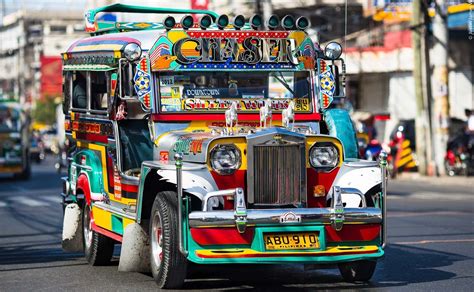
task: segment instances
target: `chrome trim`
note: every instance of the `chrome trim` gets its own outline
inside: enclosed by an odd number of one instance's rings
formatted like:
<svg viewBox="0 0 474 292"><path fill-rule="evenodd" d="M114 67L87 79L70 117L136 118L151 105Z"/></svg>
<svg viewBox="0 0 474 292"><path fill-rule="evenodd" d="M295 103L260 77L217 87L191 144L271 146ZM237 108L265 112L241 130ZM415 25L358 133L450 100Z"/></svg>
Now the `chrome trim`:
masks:
<svg viewBox="0 0 474 292"><path fill-rule="evenodd" d="M364 194L359 190L355 188L340 188L342 194L346 193L347 194L355 194L361 196L362 208L366 208L367 206L366 200Z"/></svg>
<svg viewBox="0 0 474 292"><path fill-rule="evenodd" d="M216 191L207 193L204 197L202 201L202 210L203 212L207 212L208 210L208 201L213 197L233 196L235 196L236 190L237 189L230 189L228 190Z"/></svg>
<svg viewBox="0 0 474 292"><path fill-rule="evenodd" d="M344 215L344 207L342 202L342 198L341 189L338 185L333 187L333 192L331 208L332 209L331 220L331 224L332 228L338 231L342 230L345 218Z"/></svg>
<svg viewBox="0 0 474 292"><path fill-rule="evenodd" d="M381 170L382 184L382 217L382 230L383 234L382 241L382 246L383 250L386 247L387 243L387 182L388 178L387 171L387 160L388 154L384 151L382 151L379 156L379 162Z"/></svg>
<svg viewBox="0 0 474 292"><path fill-rule="evenodd" d="M331 218L335 212L332 208L289 208L285 209L246 209L246 226L274 224L280 224L280 217L286 213L291 212L297 216L301 216L301 223L306 223L331 224ZM215 227L235 227L235 221L234 210L225 210L223 211L207 211L209 212L196 211L189 214L189 226L192 228ZM382 214L381 209L372 207L368 208L344 208L344 224L380 224L382 221Z"/></svg>
<svg viewBox="0 0 474 292"><path fill-rule="evenodd" d="M120 216L125 217L129 219L135 220L136 216L135 213L128 212L125 210L121 208L112 206L102 201L95 201L93 204L93 206L109 212L117 214Z"/></svg>
<svg viewBox="0 0 474 292"><path fill-rule="evenodd" d="M177 183L178 205L178 223L179 251L185 256L189 255L187 250L186 250L184 246L183 231L183 212L182 208L183 200L182 177L182 159L183 159L182 155L177 153L174 157L175 161L176 172L177 178Z"/></svg>

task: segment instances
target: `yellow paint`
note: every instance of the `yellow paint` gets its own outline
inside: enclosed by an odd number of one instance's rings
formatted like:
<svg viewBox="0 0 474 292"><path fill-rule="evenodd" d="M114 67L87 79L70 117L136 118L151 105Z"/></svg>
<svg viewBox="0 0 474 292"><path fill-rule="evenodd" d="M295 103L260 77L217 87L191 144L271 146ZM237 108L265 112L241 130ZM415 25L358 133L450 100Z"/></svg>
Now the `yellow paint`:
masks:
<svg viewBox="0 0 474 292"><path fill-rule="evenodd" d="M75 52L94 51L102 50L111 51L121 50L123 46L122 44L99 44L97 45L79 46L75 47L70 51Z"/></svg>
<svg viewBox="0 0 474 292"><path fill-rule="evenodd" d="M185 31L181 30L172 30L174 31L169 31L167 36L169 40L173 43L174 43L181 39L188 37L187 33Z"/></svg>
<svg viewBox="0 0 474 292"><path fill-rule="evenodd" d="M102 209L93 206L92 208L92 212L95 224L98 226L108 230L112 231L112 223L111 219L112 213Z"/></svg>
<svg viewBox="0 0 474 292"><path fill-rule="evenodd" d="M115 51L114 52L114 58L121 58L121 51L119 50Z"/></svg>
<svg viewBox="0 0 474 292"><path fill-rule="evenodd" d="M335 256L353 251L361 252L365 252L369 253L378 251L378 246L338 246L336 247L330 247L325 250L317 251L290 251L286 252L282 251L276 252L261 252L251 249L229 249L207 250L196 250L196 255L206 257L204 256L209 256L214 257L218 255L222 255L222 257L239 257L251 255L262 255L275 254L285 256L285 253L291 253L291 256L299 256L297 255L306 256L309 254L316 256L320 254L329 254Z"/></svg>
<svg viewBox="0 0 474 292"><path fill-rule="evenodd" d="M123 225L123 229L124 231L126 227L130 224L135 223L135 221L131 219L123 217L122 219Z"/></svg>
<svg viewBox="0 0 474 292"><path fill-rule="evenodd" d="M402 148L406 148L410 147L410 141L408 140L404 140L402 143Z"/></svg>
<svg viewBox="0 0 474 292"><path fill-rule="evenodd" d="M398 167L401 167L410 162L414 160L413 159L411 155L406 157L405 157L399 160L398 163Z"/></svg>
<svg viewBox="0 0 474 292"><path fill-rule="evenodd" d="M404 157L410 154L411 154L411 148L408 148L404 149L401 153L401 157Z"/></svg>

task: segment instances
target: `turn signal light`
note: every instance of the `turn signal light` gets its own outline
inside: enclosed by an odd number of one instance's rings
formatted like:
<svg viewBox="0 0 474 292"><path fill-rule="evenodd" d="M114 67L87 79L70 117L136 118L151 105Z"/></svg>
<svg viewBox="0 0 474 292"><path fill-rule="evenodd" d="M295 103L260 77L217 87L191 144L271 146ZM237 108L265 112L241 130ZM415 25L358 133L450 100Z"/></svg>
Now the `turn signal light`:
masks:
<svg viewBox="0 0 474 292"><path fill-rule="evenodd" d="M323 197L327 194L326 193L324 185L316 185L315 187L314 185L313 192L313 197Z"/></svg>

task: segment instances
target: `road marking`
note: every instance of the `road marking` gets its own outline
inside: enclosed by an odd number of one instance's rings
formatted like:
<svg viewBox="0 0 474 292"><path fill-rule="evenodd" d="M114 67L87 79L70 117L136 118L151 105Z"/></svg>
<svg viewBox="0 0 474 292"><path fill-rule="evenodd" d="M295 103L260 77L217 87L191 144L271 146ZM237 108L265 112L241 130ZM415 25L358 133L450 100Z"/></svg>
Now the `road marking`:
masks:
<svg viewBox="0 0 474 292"><path fill-rule="evenodd" d="M402 195L391 195L389 191L386 199L397 200L415 199L424 200L426 199L431 200L435 200L458 201L463 201L471 199L474 195L474 194L464 193L457 193L451 194L432 192L415 192L410 194Z"/></svg>
<svg viewBox="0 0 474 292"><path fill-rule="evenodd" d="M47 206L48 204L37 200L22 196L18 196L20 197L14 197L10 198L10 200L16 203L22 204L30 207L34 207Z"/></svg>
<svg viewBox="0 0 474 292"><path fill-rule="evenodd" d="M7 203L0 201L0 207L6 207L7 205Z"/></svg>
<svg viewBox="0 0 474 292"><path fill-rule="evenodd" d="M388 217L394 218L397 217L403 217L424 216L442 215L446 216L453 215L457 216L459 215L464 216L468 215L471 216L472 214L471 212L455 211L434 211L430 212L414 211L413 212L407 211L388 211Z"/></svg>
<svg viewBox="0 0 474 292"><path fill-rule="evenodd" d="M450 243L469 242L474 242L474 239L454 239L452 240L426 240L407 242L393 242L394 244L405 245L416 245L420 244L439 243Z"/></svg>
<svg viewBox="0 0 474 292"><path fill-rule="evenodd" d="M62 196L61 198L58 194L57 196L43 196L40 198L50 202L57 203L62 203Z"/></svg>

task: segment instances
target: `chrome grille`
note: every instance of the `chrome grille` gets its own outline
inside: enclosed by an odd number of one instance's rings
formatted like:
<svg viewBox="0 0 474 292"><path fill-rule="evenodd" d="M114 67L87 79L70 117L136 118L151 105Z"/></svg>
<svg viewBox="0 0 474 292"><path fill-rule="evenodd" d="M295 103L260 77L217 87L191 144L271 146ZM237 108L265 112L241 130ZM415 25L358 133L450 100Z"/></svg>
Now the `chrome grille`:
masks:
<svg viewBox="0 0 474 292"><path fill-rule="evenodd" d="M295 205L300 202L301 184L303 183L302 172L302 152L299 144L290 144L257 145L253 147L254 160L254 203L264 205Z"/></svg>

